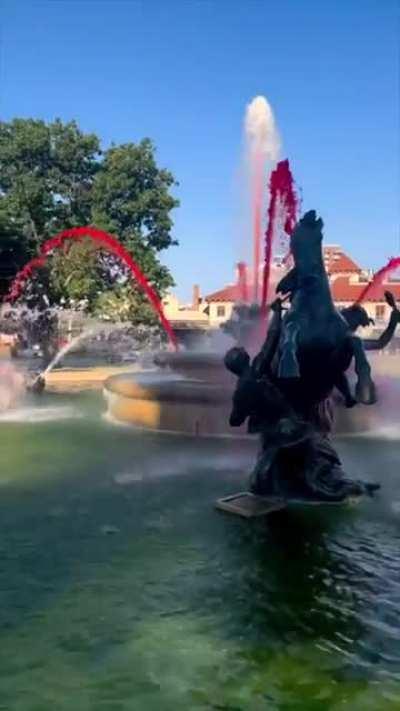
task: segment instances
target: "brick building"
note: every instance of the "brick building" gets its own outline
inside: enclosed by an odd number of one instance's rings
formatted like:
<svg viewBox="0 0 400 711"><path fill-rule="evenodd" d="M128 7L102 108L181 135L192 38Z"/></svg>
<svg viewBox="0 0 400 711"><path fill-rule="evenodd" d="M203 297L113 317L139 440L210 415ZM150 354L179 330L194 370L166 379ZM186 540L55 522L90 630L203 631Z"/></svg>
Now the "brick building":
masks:
<svg viewBox="0 0 400 711"><path fill-rule="evenodd" d="M326 269L329 277L333 299L339 309L352 305L358 298L365 287L372 279L373 275L370 271L363 269L346 254L339 245L326 245L323 250ZM364 329L363 335L377 335L383 328L389 317L390 308L386 303L383 292L388 289L394 293L396 299L400 301L400 279L391 277L388 281L374 288L370 293L367 301L362 303L369 315L375 321L375 325L368 329ZM234 284L212 293L205 297L204 301L208 304L210 315L210 326L218 325L229 319L234 305L240 299L239 286ZM272 279L276 283L283 273L283 267L276 267Z"/></svg>

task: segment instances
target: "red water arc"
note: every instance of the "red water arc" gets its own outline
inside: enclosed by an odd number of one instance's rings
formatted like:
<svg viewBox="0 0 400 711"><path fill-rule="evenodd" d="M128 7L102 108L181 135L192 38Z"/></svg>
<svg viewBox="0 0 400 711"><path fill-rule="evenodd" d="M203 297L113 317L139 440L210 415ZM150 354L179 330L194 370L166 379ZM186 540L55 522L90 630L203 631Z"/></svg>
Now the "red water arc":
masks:
<svg viewBox="0 0 400 711"><path fill-rule="evenodd" d="M361 303L369 298L367 297L374 298L374 293L383 283L388 275L400 268L400 257L394 257L389 260L389 262L377 272L375 274L371 282L367 284L360 294L356 302L357 303Z"/></svg>
<svg viewBox="0 0 400 711"><path fill-rule="evenodd" d="M27 281L37 269L45 265L47 258L52 251L61 247L69 240L80 241L88 237L112 254L119 258L128 268L136 281L146 295L158 317L172 345L177 349L177 340L170 323L164 313L160 299L137 264L129 253L116 238L106 232L91 226L77 227L64 230L45 242L42 246L38 257L31 259L16 276L6 297L6 301L15 301L21 294Z"/></svg>
<svg viewBox="0 0 400 711"><path fill-rule="evenodd" d="M272 255L273 242L276 229L276 225L281 208L283 210L284 220L283 229L289 236L294 229L297 219L297 215L298 201L294 186L294 180L290 168L288 160L283 160L278 163L275 169L271 174L269 184L270 198L267 217L268 217L267 227L265 235L265 255L261 304L262 312L265 312L269 289Z"/></svg>

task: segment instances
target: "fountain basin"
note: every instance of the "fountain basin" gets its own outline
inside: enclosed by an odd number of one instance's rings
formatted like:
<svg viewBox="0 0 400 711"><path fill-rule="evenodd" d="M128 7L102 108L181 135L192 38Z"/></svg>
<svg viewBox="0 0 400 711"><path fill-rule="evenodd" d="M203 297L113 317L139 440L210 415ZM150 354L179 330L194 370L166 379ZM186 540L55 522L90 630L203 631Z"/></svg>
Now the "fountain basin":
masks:
<svg viewBox="0 0 400 711"><path fill-rule="evenodd" d="M233 389L235 378L224 368L223 357L221 354L209 352L162 352L154 355L154 364L164 372L169 372L176 373L184 377L208 383L213 383L222 384L226 387Z"/></svg>
<svg viewBox="0 0 400 711"><path fill-rule="evenodd" d="M246 425L239 428L231 428L228 421L236 379L224 368L221 355L209 353L163 353L157 355L154 360L160 369L150 372L130 372L108 377L104 384L104 393L107 401L109 418L141 429L202 437L229 437L255 438L247 434ZM374 427L371 408L360 406L348 411L341 405L336 407L335 434L339 435L367 431Z"/></svg>
<svg viewBox="0 0 400 711"><path fill-rule="evenodd" d="M108 405L108 415L111 419L143 429L202 437L255 438L247 434L245 425L240 428L230 428L228 421L236 378L224 369L222 355L210 353L161 353L153 359L160 369L149 372L127 372L109 377L104 382L104 392ZM382 425L382 409L360 405L350 410L345 409L341 403L335 407L335 418L334 435L344 435L371 431ZM387 403L387 393L393 390L393 379L387 379L377 376L378 391L385 391L384 399Z"/></svg>
<svg viewBox="0 0 400 711"><path fill-rule="evenodd" d="M126 374L114 376L107 379L104 385L104 390L108 405L108 415L118 421L149 430L183 434L199 437L248 437L245 428L231 428L228 423L232 394L232 388L225 385L186 378L175 374L161 372L152 374Z"/></svg>

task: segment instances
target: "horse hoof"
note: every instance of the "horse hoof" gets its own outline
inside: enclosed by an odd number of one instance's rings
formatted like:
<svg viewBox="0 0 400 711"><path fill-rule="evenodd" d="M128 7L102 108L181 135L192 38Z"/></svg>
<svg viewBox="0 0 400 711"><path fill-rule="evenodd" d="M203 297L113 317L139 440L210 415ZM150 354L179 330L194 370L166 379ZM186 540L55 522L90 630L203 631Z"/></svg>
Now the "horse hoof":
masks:
<svg viewBox="0 0 400 711"><path fill-rule="evenodd" d="M374 405L377 401L376 390L375 385L372 380L364 383L358 382L356 386L356 398L358 402L367 405Z"/></svg>

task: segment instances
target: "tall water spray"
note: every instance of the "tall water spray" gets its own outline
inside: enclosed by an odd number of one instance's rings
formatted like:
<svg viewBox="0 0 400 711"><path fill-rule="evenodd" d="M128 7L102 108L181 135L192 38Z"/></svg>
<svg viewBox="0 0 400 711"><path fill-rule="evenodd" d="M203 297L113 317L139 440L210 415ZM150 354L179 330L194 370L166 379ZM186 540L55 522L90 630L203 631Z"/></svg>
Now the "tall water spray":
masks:
<svg viewBox="0 0 400 711"><path fill-rule="evenodd" d="M261 260L263 216L266 208L264 198L266 192L267 176L272 164L278 160L281 142L272 109L266 98L262 96L256 96L248 105L246 110L245 123L246 150L250 176L251 203L253 234L253 299L256 303L259 299L259 285Z"/></svg>

